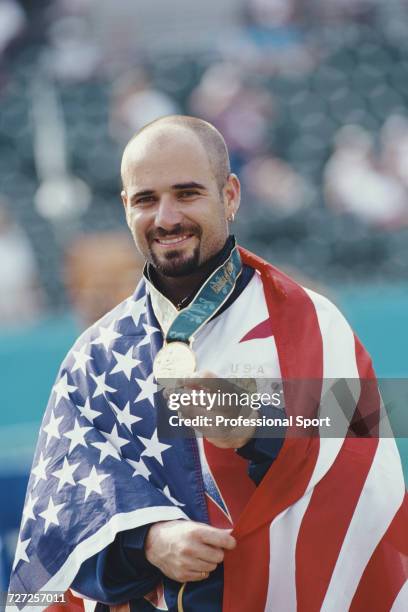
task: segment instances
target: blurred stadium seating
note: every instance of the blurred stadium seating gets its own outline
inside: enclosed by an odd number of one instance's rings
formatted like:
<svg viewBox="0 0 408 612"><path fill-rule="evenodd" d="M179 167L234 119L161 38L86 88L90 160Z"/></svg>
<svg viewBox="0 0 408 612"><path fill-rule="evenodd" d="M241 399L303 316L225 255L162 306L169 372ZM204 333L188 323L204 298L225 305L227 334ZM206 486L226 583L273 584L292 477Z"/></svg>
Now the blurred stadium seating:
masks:
<svg viewBox="0 0 408 612"><path fill-rule="evenodd" d="M14 532L18 527L27 474L41 417L59 363L79 329L64 281L64 255L79 235L115 232L125 228L119 196L119 167L124 135L134 121L150 120L147 99L158 108L175 108L188 115L198 112L215 123L228 138L234 169L242 176L244 195L241 213L234 228L241 243L278 265L293 267L327 290L342 307L372 354L380 377L407 377L406 348L408 341L408 169L408 139L403 129L393 131L391 146L385 146L390 117L403 127L408 118L408 6L404 0L383 3L375 0L294 2L288 13L279 12L279 2L242 1L181 3L178 16L167 2L124 2L120 13L115 3L86 1L52 3L42 0L35 10L30 2L20 3L27 16L0 54L0 197L9 201L9 212L31 245L42 296L35 323L0 322L0 365L4 406L0 420L0 493L9 500L0 509L0 589L6 587ZM37 84L54 91L60 141L48 140L50 163L63 153L65 174L81 180L90 193L89 205L71 214L47 214L38 205L38 188L44 180L44 165L39 154L39 128L34 109ZM333 160L346 125L359 142L336 166L333 180L327 184L328 163ZM345 167L354 170L344 177L357 186L350 194L339 188ZM408 463L407 440L401 442L402 453ZM123 84L131 79L133 87L124 93Z"/></svg>

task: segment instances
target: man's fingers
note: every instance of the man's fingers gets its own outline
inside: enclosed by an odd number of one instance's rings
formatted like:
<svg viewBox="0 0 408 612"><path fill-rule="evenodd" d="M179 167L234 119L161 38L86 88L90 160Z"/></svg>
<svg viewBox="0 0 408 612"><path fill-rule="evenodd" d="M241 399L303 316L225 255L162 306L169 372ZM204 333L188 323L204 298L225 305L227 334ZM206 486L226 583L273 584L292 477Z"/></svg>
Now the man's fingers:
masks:
<svg viewBox="0 0 408 612"><path fill-rule="evenodd" d="M193 571L190 571L183 575L182 579L178 579L178 581L182 582L186 582L201 581L207 579L209 576L209 572L201 571L197 572Z"/></svg>
<svg viewBox="0 0 408 612"><path fill-rule="evenodd" d="M197 548L197 553L196 551L197 558L208 563L217 565L223 561L224 557L224 549L220 547L218 548L204 544L200 544Z"/></svg>
<svg viewBox="0 0 408 612"><path fill-rule="evenodd" d="M191 571L200 572L210 572L216 569L217 565L216 563L211 563L204 561L200 559L195 559L193 563L191 565Z"/></svg>
<svg viewBox="0 0 408 612"><path fill-rule="evenodd" d="M145 545L146 558L167 576L172 579L183 582L204 580L224 559L225 550L235 548L236 542L229 529L220 529L204 524L191 521L174 520L170 521L159 522L151 526L148 532Z"/></svg>
<svg viewBox="0 0 408 612"><path fill-rule="evenodd" d="M228 550L232 550L236 545L236 541L234 537L230 534L230 530L214 528L215 527L206 526L201 533L201 538L202 542L207 544L216 548L220 548Z"/></svg>

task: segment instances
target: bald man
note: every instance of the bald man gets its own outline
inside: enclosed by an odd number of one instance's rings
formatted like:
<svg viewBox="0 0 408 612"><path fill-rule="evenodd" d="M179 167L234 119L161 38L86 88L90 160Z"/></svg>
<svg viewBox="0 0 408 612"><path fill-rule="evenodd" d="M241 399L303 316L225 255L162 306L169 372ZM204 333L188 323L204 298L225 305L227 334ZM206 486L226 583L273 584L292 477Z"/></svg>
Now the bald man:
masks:
<svg viewBox="0 0 408 612"><path fill-rule="evenodd" d="M235 244L229 233L229 224L234 218L240 203L240 184L236 175L232 174L226 144L220 133L210 124L192 117L172 116L150 123L127 144L123 155L121 169L123 188L121 195L128 225L138 249L147 262L145 272L150 289L154 314L165 335L169 319L191 302L192 298L215 269L228 258ZM117 596L116 592L112 593L109 584L121 584L130 587L125 568L128 563L139 569L139 577L150 574L158 581L157 568L164 576L180 583L206 581L205 587L213 610L222 607L222 563L225 550L232 550L237 543L230 533L233 526L231 511L226 508L213 521L211 526L196 521L176 520L159 522L122 535L111 547L84 564L72 586L83 594L101 599L101 593L92 589L91 582L104 585L103 593L105 600ZM263 455L257 448L249 451L259 462L253 465L252 481L247 475L248 461L233 456L233 463L238 465L235 475L229 474L231 482L245 480L244 495L237 495L241 509L275 456L279 445L275 440L267 442L271 450ZM255 430L247 427L236 437L208 436L214 446L231 450L244 447ZM221 308L225 309L239 296L254 274L248 266L240 276L232 294ZM202 446L203 463L217 464L218 457L213 458L208 446ZM206 379L220 375L206 368L196 374ZM144 582L142 591L135 591L134 574L130 592L136 594L148 590ZM170 301L169 309L163 308L162 295ZM210 514L212 505L217 509L217 498L208 501ZM106 577L94 567L99 563L103 566ZM194 594L194 602L202 599L202 594ZM102 564L100 559L106 555L109 561ZM210 573L212 585L208 588Z"/></svg>
<svg viewBox="0 0 408 612"><path fill-rule="evenodd" d="M127 222L137 247L157 276L156 282L174 303L181 300L201 285L211 266L209 262L225 245L228 235L228 222L233 220L240 204L240 186L238 178L231 173L227 149L224 140L216 129L205 122L194 118L177 116L159 120L146 127L130 141L124 152L121 169L123 185L122 198L125 209Z"/></svg>
<svg viewBox="0 0 408 612"><path fill-rule="evenodd" d="M406 579L406 566L400 563L404 545L397 537L406 511L402 506L405 490L399 458L392 441L360 440L342 431L331 437L314 433L299 439L291 420L297 415L316 416L326 409L323 379L374 378L369 357L338 310L325 298L301 287L277 269L237 245L229 229L240 204L240 182L231 172L226 144L216 128L197 118L171 115L148 125L129 141L122 158L122 198L127 222L137 247L146 261L142 280L135 293L85 332L64 359L43 421L29 485L10 589L73 591L98 603L96 611L136 612L156 610L206 612L289 611L330 609L336 611L374 609L379 596L393 602ZM205 403L194 401L194 394L235 377L256 379L256 387L282 380L312 381L312 389L299 386L276 403L272 396L245 425L236 417L236 426L217 427ZM378 392L362 384L358 395L345 394L361 420L367 406L371 422L380 409ZM156 382L181 379L189 397L171 413L174 394L163 394ZM212 415L242 417L237 394L230 405L212 404ZM281 429L260 430L263 417L284 421L281 415L289 417ZM171 432L169 413L192 419ZM372 585L369 558L383 578Z"/></svg>

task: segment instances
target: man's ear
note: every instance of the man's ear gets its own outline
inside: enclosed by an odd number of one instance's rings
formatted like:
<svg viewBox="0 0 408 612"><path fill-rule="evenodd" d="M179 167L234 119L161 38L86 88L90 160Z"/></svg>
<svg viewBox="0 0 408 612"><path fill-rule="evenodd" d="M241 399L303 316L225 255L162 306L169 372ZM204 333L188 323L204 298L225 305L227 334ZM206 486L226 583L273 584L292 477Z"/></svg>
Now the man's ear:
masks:
<svg viewBox="0 0 408 612"><path fill-rule="evenodd" d="M241 189L240 182L236 174L231 173L228 177L227 181L224 187L225 207L225 212L227 221L233 221L238 210L240 205L241 195Z"/></svg>
<svg viewBox="0 0 408 612"><path fill-rule="evenodd" d="M129 227L130 229L130 225L128 215L128 200L127 195L125 190L122 190L120 195L121 195L122 202L124 207L125 215L127 224Z"/></svg>
<svg viewBox="0 0 408 612"><path fill-rule="evenodd" d="M121 195L122 202L124 206L126 212L127 206L127 195L125 190L122 190L120 195Z"/></svg>

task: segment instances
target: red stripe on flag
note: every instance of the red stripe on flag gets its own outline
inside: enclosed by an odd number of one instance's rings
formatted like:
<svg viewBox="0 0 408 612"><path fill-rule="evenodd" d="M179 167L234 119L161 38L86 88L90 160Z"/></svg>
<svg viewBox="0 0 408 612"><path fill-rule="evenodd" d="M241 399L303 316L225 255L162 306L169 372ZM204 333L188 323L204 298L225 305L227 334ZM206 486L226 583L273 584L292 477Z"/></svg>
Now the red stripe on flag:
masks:
<svg viewBox="0 0 408 612"><path fill-rule="evenodd" d="M250 330L241 338L240 343L248 341L254 339L263 339L272 336L272 328L270 319L268 318L260 323Z"/></svg>
<svg viewBox="0 0 408 612"><path fill-rule="evenodd" d="M216 447L204 438L203 445L208 465L211 471L214 481L232 519L232 524L225 515L215 505L211 500L211 496L207 492L207 506L211 525L226 528L231 528L238 520L243 510L257 487L248 475L248 464L246 460L235 453L234 449L224 449Z"/></svg>
<svg viewBox="0 0 408 612"><path fill-rule="evenodd" d="M356 359L361 387L360 398L355 413L351 422L349 435L354 436L363 436L378 437L379 432L380 412L381 405L380 396L378 385L370 356L361 343L356 335L354 334Z"/></svg>
<svg viewBox="0 0 408 612"><path fill-rule="evenodd" d="M364 571L350 608L350 612L364 612L369 609L374 609L379 612L389 612L395 599L404 583L408 578L408 499L406 494L403 503L374 552ZM376 380L370 357L356 336L355 338L356 351L359 373L366 398L378 395L378 409L380 404L378 389L369 383ZM357 418L362 422L366 421L372 435L378 434L380 412L376 413L370 408L370 404L368 400L365 405L358 407Z"/></svg>
<svg viewBox="0 0 408 612"><path fill-rule="evenodd" d="M235 555L227 551L224 561L224 585L223 612L262 612L265 608L269 577L269 525L265 524L249 537L239 541Z"/></svg>
<svg viewBox="0 0 408 612"><path fill-rule="evenodd" d="M319 439L297 439L286 437L283 447L241 516L233 532L239 544L234 551L227 551L224 560L224 589L223 612L258 612L264 609L267 593L269 570L269 525L275 517L299 499L304 494L314 469L319 451ZM278 353L282 379L316 379L318 388L317 392L321 390L323 370L323 352L322 339L314 304L305 291L285 275L257 257L240 248L242 262L258 269L261 273L267 305ZM291 393L289 398L285 397L287 414L296 414L304 403L300 388L298 393ZM246 584L245 591L236 588L236 584ZM290 296L290 301L285 299Z"/></svg>
<svg viewBox="0 0 408 612"><path fill-rule="evenodd" d="M385 534L375 550L365 570L351 604L350 612L365 612L370 609L379 612L389 612L395 599L408 577L408 494L406 493L403 503L398 511Z"/></svg>
<svg viewBox="0 0 408 612"><path fill-rule="evenodd" d="M374 457L379 440L371 439L347 439L332 467L321 481L315 487L299 531L296 550L296 581L298 612L312 612L320 610L342 545Z"/></svg>
<svg viewBox="0 0 408 612"><path fill-rule="evenodd" d="M299 531L296 553L296 579L298 610L306 612L320 610L342 545L369 472L378 446L378 438L358 438L352 437L346 439L333 465L324 478L316 485ZM380 407L380 398L369 355L355 336L356 361L361 383L360 394L355 413L359 427L362 431L368 416L373 414L375 421L374 425L376 434Z"/></svg>
<svg viewBox="0 0 408 612"><path fill-rule="evenodd" d="M223 612L234 612L261 611L265 607L255 607L254 602L266 601L268 581L265 577L265 559L269 559L269 524L285 509L302 497L310 480L318 454L319 444L318 439L309 440L303 439L291 439L286 442L279 455L258 487L232 533L236 537L238 544L235 550L226 552L224 559L224 589ZM253 591L244 597L241 589L236 588L237 584L252 585ZM296 470L292 469L295 464Z"/></svg>

